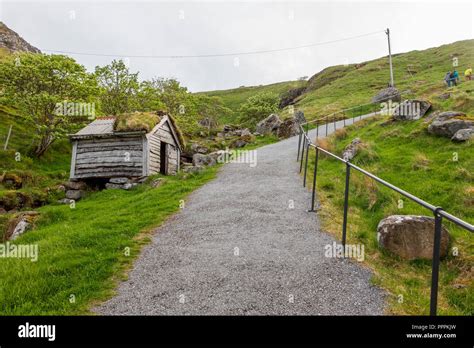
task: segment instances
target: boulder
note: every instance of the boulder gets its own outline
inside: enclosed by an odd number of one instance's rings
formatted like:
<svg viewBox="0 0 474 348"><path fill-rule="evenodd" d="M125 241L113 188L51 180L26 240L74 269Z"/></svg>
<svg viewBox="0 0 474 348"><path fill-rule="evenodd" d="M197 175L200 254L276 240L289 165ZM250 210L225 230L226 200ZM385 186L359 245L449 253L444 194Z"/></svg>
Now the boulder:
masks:
<svg viewBox="0 0 474 348"><path fill-rule="evenodd" d="M230 145L230 147L235 148L240 148L246 146L248 142L244 140L241 138L234 140Z"/></svg>
<svg viewBox="0 0 474 348"><path fill-rule="evenodd" d="M105 186L106 189L121 189L123 188L123 184L106 183Z"/></svg>
<svg viewBox="0 0 474 348"><path fill-rule="evenodd" d="M401 96L399 90L394 87L389 87L382 90L376 95L372 98L372 102L375 103L379 103L384 102L390 100L392 100L392 102L400 102L401 100Z"/></svg>
<svg viewBox="0 0 474 348"><path fill-rule="evenodd" d="M452 138L460 129L474 128L474 121L461 118L466 115L461 112L451 111L440 113L435 117L429 126L428 129L429 132L436 135L446 136Z"/></svg>
<svg viewBox="0 0 474 348"><path fill-rule="evenodd" d="M361 144L361 142L360 138L356 138L352 140L350 144L348 144L343 152L342 156L344 160L349 161L353 159L356 155L358 150L359 144Z"/></svg>
<svg viewBox="0 0 474 348"><path fill-rule="evenodd" d="M307 122L305 117L303 111L299 110L295 112L294 117L297 121L298 122L301 124L301 123L305 123Z"/></svg>
<svg viewBox="0 0 474 348"><path fill-rule="evenodd" d="M125 184L129 182L129 178L125 177L115 177L110 179L109 182L113 184Z"/></svg>
<svg viewBox="0 0 474 348"><path fill-rule="evenodd" d="M207 147L204 146L197 143L193 143L191 146L191 148L192 152L196 153L205 154L209 151Z"/></svg>
<svg viewBox="0 0 474 348"><path fill-rule="evenodd" d="M87 188L87 184L85 182L79 181L69 181L63 184L67 190L84 190Z"/></svg>
<svg viewBox="0 0 474 348"><path fill-rule="evenodd" d="M271 115L259 122L256 127L256 131L261 134L267 135L270 134L276 134L276 133L282 122L277 114L271 114Z"/></svg>
<svg viewBox="0 0 474 348"><path fill-rule="evenodd" d="M277 134L279 138L288 138L292 136L297 135L299 132L299 123L296 118L292 118L286 119L280 126L278 129Z"/></svg>
<svg viewBox="0 0 474 348"><path fill-rule="evenodd" d="M406 100L397 106L393 111L393 118L396 120L417 120L424 116L427 111L431 108L431 104L429 102L421 100Z"/></svg>
<svg viewBox="0 0 474 348"><path fill-rule="evenodd" d="M252 135L252 134L248 128L246 128L242 130L240 135L241 137L248 136Z"/></svg>
<svg viewBox="0 0 474 348"><path fill-rule="evenodd" d="M217 122L214 120L206 117L198 121L199 125L203 127L210 128L216 128L217 126Z"/></svg>
<svg viewBox="0 0 474 348"><path fill-rule="evenodd" d="M20 213L9 221L6 232L4 236L4 240L14 240L21 235L26 232L30 228L32 223L36 218L40 214L35 211L26 211Z"/></svg>
<svg viewBox="0 0 474 348"><path fill-rule="evenodd" d="M474 128L464 128L466 129L461 129L456 132L451 139L451 140L455 141L460 142L466 141L471 139L474 138Z"/></svg>
<svg viewBox="0 0 474 348"><path fill-rule="evenodd" d="M216 164L216 161L213 156L201 154L198 153L193 155L193 165L196 166L212 166Z"/></svg>
<svg viewBox="0 0 474 348"><path fill-rule="evenodd" d="M432 259L434 236L434 218L425 216L405 215L392 215L380 221L377 228L377 238L379 246L399 256L404 259L410 260L419 259ZM449 232L442 226L440 256L443 257L447 255L448 251L450 238Z"/></svg>
<svg viewBox="0 0 474 348"><path fill-rule="evenodd" d="M67 190L65 195L67 199L71 199L76 201L81 199L83 195L83 191L81 190Z"/></svg>

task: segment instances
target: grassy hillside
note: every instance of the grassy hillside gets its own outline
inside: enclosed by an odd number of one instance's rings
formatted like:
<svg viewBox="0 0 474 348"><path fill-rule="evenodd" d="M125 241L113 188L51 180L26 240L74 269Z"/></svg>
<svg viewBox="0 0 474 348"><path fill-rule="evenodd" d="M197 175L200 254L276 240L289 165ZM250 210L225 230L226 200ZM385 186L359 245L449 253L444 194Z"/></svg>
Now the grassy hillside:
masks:
<svg viewBox="0 0 474 348"><path fill-rule="evenodd" d="M450 88L451 97L443 102L438 96L447 90L443 82L444 75L447 71L452 69L453 58L457 56L458 62L457 69L462 79L464 70L474 62L474 40L465 40L421 51L415 51L394 55L393 61L395 85L408 98L415 97L428 99L437 107L467 111L472 110L474 106L473 86L463 83L456 87ZM387 57L377 59L359 64L329 67L314 75L307 83L307 88L304 94L297 99L296 107L304 111L307 119L311 120L342 109L372 102L371 98L389 83L389 63ZM254 87L243 87L231 90L203 92L207 94L220 96L228 107L235 111L249 96L260 92L269 91L280 94L292 88L300 86L303 82L297 81Z"/></svg>
<svg viewBox="0 0 474 348"><path fill-rule="evenodd" d="M76 203L76 207L72 208L68 205L50 205L38 209L41 215L34 230L23 235L16 240L14 244L37 244L39 250L38 260L32 263L29 259L7 258L0 261L0 276L2 283L0 290L0 314L5 315L56 315L87 314L91 304L111 296L118 280L123 279L125 273L139 253L141 246L149 240L148 233L179 209L181 202L192 191L214 177L218 167L214 167L198 175L170 177L164 178L165 182L157 188L153 188L146 184L129 191L119 190L105 190L94 194Z"/></svg>
<svg viewBox="0 0 474 348"><path fill-rule="evenodd" d="M293 88L304 86L307 81L288 81L267 85L244 87L240 87L235 89L201 92L197 94L205 94L209 96L216 96L221 98L225 106L235 112L226 119L219 120L222 123L232 123L236 122L236 116L241 104L245 102L250 96L261 93L273 93L279 95Z"/></svg>
<svg viewBox="0 0 474 348"><path fill-rule="evenodd" d="M357 136L366 145L354 159L354 163L405 190L467 221L474 222L474 153L472 142L453 143L450 139L431 135L426 130L428 124L423 120L382 125L385 119L364 120L337 133L328 139L321 141L321 145L340 155L347 144ZM349 199L348 235L347 244L362 243L365 247L365 261L375 272L374 282L389 291L390 312L398 314L429 314L431 268L431 261L404 261L379 249L376 237L377 224L384 217L394 214L412 214L433 216L431 212L352 170ZM453 238L452 247L459 248L459 256L451 255L441 263L439 313L447 315L474 315L474 284L473 280L474 258L474 235L450 223L445 223ZM345 165L333 159L323 156L318 166L317 188L322 207L319 213L323 220L325 229L341 238L341 232L345 181ZM314 160L311 155L309 174L314 167ZM311 173L308 182L313 182ZM404 202L400 208L399 199ZM455 161L454 152L458 157Z"/></svg>

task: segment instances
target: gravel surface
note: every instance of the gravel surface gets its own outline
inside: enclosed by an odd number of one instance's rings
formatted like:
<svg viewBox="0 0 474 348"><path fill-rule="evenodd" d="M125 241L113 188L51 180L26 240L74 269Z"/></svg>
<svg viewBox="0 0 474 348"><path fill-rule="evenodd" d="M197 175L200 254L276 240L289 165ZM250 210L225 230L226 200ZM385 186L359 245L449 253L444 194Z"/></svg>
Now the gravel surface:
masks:
<svg viewBox="0 0 474 348"><path fill-rule="evenodd" d="M335 239L321 231L316 213L308 213L311 193L303 187L296 158L298 136L257 149L258 164L253 168L246 164L231 163L224 166L216 178L191 194L184 208L155 231L152 243L144 248L127 280L119 285L116 296L94 310L98 313L108 315L344 315L383 315L384 292L370 284L371 272L354 260L324 257L324 246L334 243ZM328 127L329 132L333 131L333 124Z"/></svg>

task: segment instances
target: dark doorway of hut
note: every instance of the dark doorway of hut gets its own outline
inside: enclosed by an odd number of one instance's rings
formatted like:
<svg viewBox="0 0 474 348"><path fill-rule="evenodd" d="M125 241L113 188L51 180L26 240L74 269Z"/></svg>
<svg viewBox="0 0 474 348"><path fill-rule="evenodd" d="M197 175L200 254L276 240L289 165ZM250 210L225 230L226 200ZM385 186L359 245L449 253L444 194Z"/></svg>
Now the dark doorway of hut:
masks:
<svg viewBox="0 0 474 348"><path fill-rule="evenodd" d="M168 170L167 155L167 144L164 142L160 142L160 173L164 175L167 175Z"/></svg>

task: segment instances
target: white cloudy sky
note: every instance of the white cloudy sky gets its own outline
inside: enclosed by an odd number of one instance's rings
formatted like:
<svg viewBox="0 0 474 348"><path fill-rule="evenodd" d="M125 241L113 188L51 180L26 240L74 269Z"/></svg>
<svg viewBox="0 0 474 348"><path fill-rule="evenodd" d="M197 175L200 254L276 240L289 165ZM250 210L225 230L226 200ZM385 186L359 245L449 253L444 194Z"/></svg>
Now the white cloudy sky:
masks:
<svg viewBox="0 0 474 348"><path fill-rule="evenodd" d="M310 76L329 65L359 62L387 55L387 42L383 29L389 27L392 34L392 52L396 53L431 47L474 37L473 1L401 1L396 2L378 1L314 1L298 2L264 1L251 2L235 1L230 3L197 1L177 2L155 1L44 1L0 0L0 19L29 42L44 51L49 50L124 56L191 55L234 53L285 48L335 40L380 31L374 35L315 47L265 54L202 58L163 59L130 57L127 61L133 71L139 71L141 80L159 76L177 78L192 91L223 89L247 85L255 85L295 79L301 76ZM114 57L69 54L91 71L95 66L109 63Z"/></svg>

